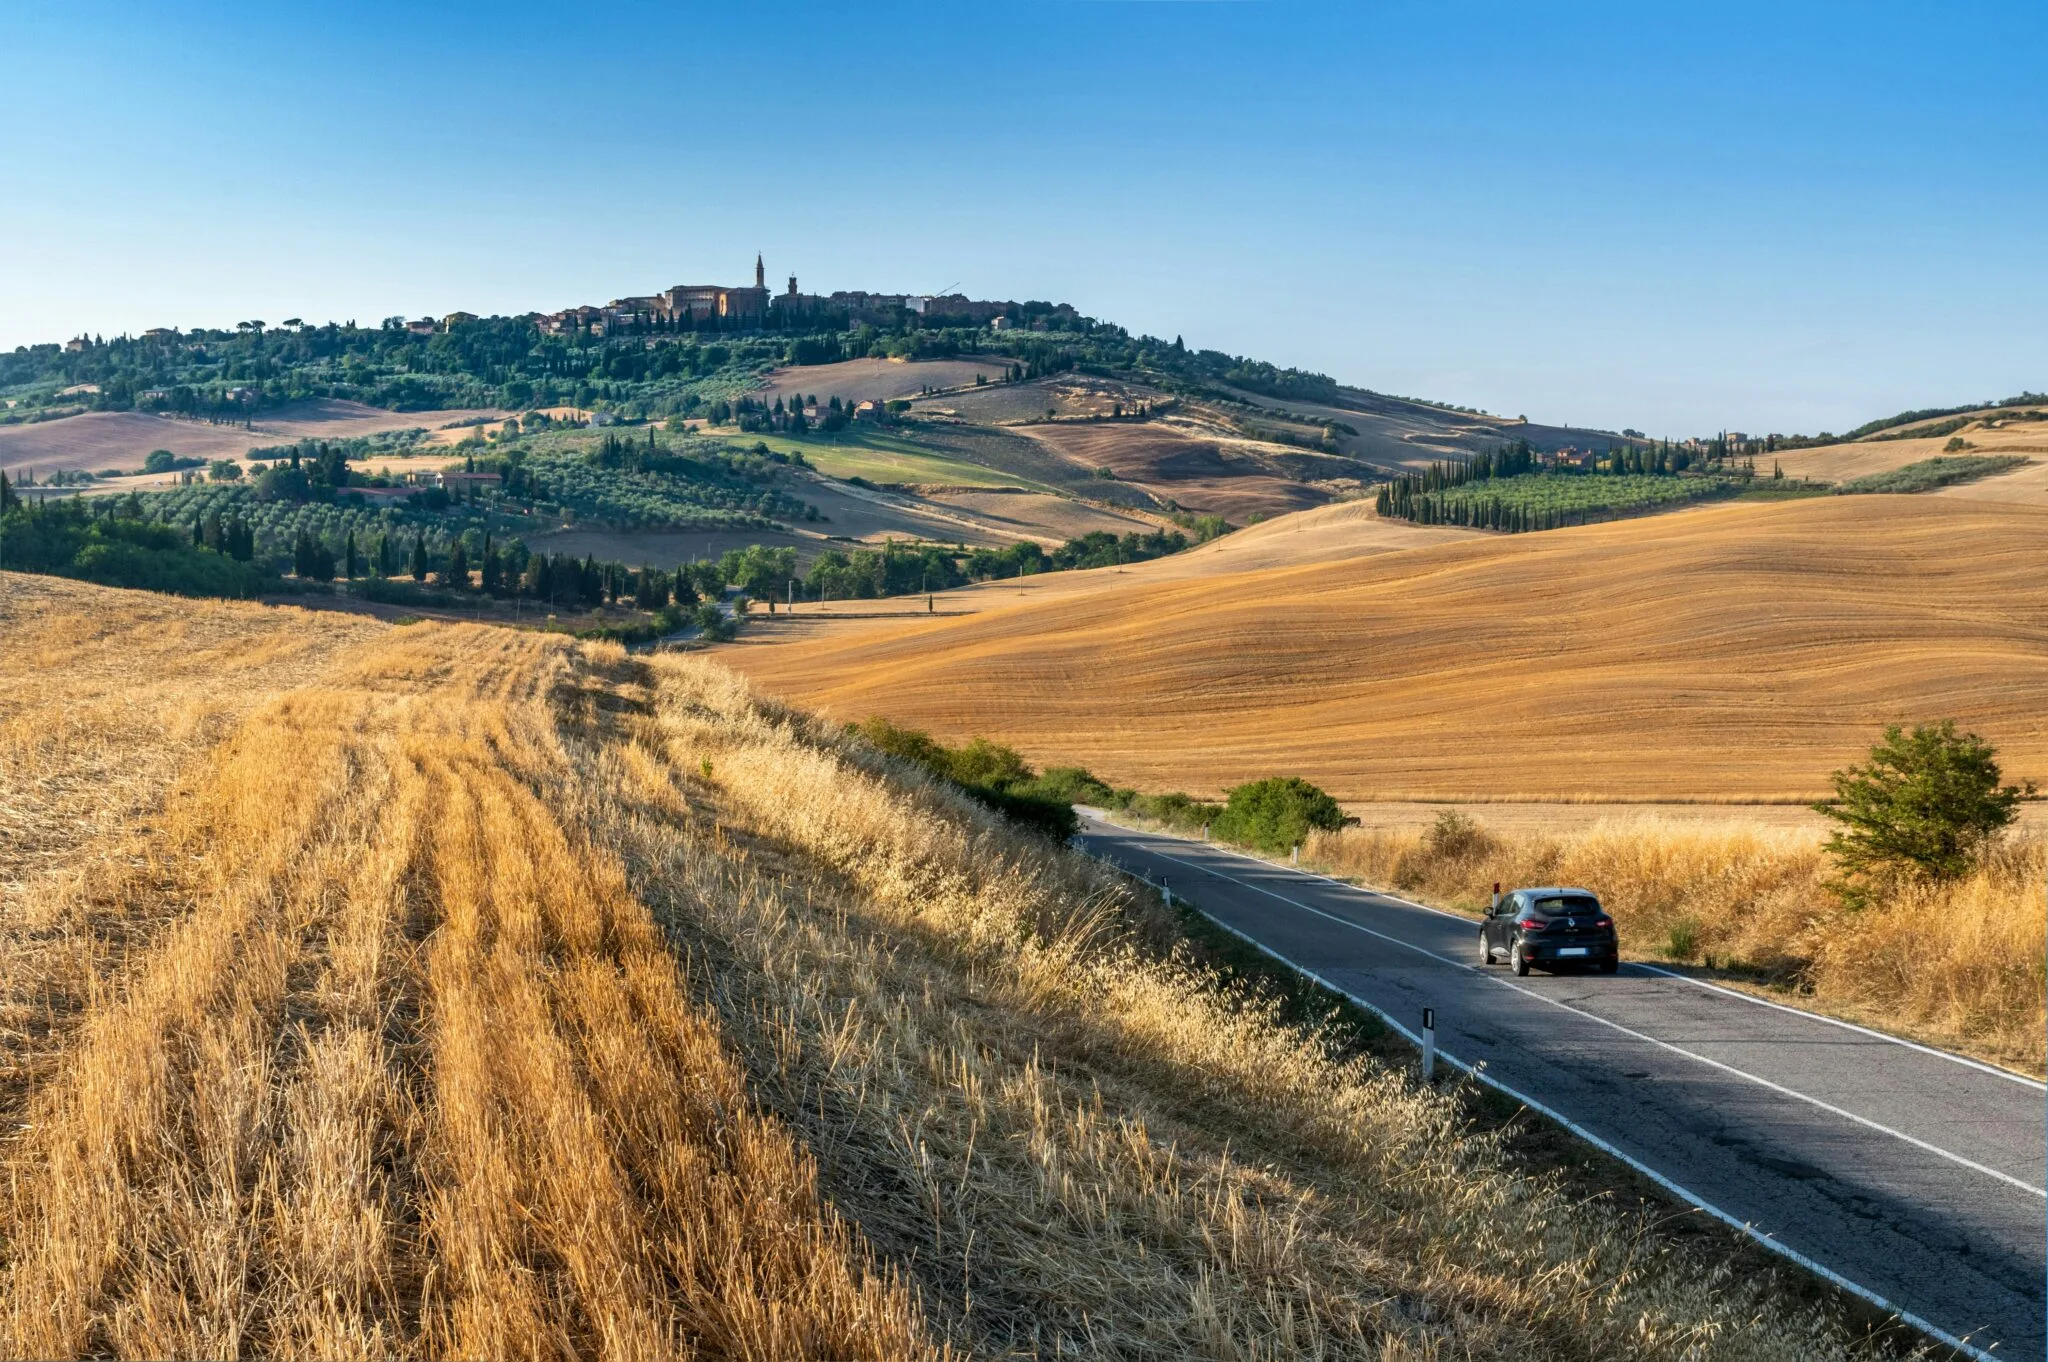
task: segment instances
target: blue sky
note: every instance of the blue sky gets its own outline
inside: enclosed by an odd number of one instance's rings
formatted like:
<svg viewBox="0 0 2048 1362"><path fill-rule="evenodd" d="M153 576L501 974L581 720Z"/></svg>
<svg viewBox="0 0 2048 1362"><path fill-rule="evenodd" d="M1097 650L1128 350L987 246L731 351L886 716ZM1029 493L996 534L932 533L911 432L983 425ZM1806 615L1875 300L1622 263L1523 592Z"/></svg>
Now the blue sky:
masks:
<svg viewBox="0 0 2048 1362"><path fill-rule="evenodd" d="M1038 3L1009 5L161 6L9 5L0 16L0 346L173 325L546 309L689 282L739 279L762 250L775 282L794 269L806 289L864 287L1062 300L1138 330L1323 371L1370 387L1551 420L1664 433L1837 429L1905 408L2048 389L2048 84L2030 67L2048 44L2048 5L2001 5L1572 6Z"/></svg>

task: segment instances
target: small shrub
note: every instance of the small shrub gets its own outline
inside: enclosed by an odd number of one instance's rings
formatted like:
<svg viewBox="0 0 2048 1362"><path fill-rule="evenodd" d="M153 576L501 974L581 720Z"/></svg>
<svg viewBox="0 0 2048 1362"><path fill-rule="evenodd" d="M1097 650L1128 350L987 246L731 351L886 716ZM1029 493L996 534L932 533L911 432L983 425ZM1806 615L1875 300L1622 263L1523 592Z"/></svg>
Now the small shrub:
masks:
<svg viewBox="0 0 2048 1362"><path fill-rule="evenodd" d="M1691 959L1698 953L1700 941L1700 925L1696 918L1684 917L1670 924L1663 952L1671 959L1682 961Z"/></svg>
<svg viewBox="0 0 2048 1362"><path fill-rule="evenodd" d="M1099 806L1115 806L1118 793L1099 780L1083 767L1051 767L1042 772L1031 785L1031 792L1047 797L1059 799L1069 804L1087 804Z"/></svg>
<svg viewBox="0 0 2048 1362"><path fill-rule="evenodd" d="M1043 788L1037 775L1014 750L978 737L959 749L950 749L924 731L902 727L876 715L861 724L849 725L847 731L880 751L916 765L953 784L987 806L1024 825L1063 841L1079 829L1071 799L1052 789ZM1065 768L1091 781L1084 770Z"/></svg>
<svg viewBox="0 0 2048 1362"><path fill-rule="evenodd" d="M1436 859L1456 860L1489 854L1495 847L1494 839L1472 818L1457 809L1448 809L1440 811L1424 838L1427 854Z"/></svg>
<svg viewBox="0 0 2048 1362"><path fill-rule="evenodd" d="M1311 830L1335 830L1348 822L1336 800L1313 784L1296 777L1274 777L1238 786L1229 792L1226 805L1215 820L1215 832L1225 840L1242 843L1272 853L1283 852L1305 840Z"/></svg>

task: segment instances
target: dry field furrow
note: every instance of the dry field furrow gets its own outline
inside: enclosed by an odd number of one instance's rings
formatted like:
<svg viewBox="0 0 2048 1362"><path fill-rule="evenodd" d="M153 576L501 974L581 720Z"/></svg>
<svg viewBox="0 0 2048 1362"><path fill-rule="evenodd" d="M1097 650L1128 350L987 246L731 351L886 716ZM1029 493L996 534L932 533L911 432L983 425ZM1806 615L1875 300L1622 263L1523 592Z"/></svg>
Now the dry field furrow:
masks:
<svg viewBox="0 0 2048 1362"><path fill-rule="evenodd" d="M159 803L185 765L267 697L310 680L346 648L378 636L384 627L366 619L336 619L242 603L188 601L139 593L121 595L55 578L0 572L0 775L0 912L19 901L31 881L62 869L69 858Z"/></svg>
<svg viewBox="0 0 2048 1362"><path fill-rule="evenodd" d="M897 1358L937 1354L908 1295L868 1268L859 1242L818 1198L809 1156L756 1112L713 1020L683 992L674 954L616 865L562 819L580 795L569 745L632 695L603 677L616 658L538 635L420 628L266 706L206 762L156 865L135 864L118 902L169 921L87 1000L85 1020L41 1064L5 1148L8 1192L0 1218L0 1354L41 1356L680 1356Z"/></svg>
<svg viewBox="0 0 2048 1362"><path fill-rule="evenodd" d="M17 1073L0 1144L0 1355L854 1359L974 1356L1705 1359L1880 1359L1825 1302L1774 1269L1733 1274L1718 1236L1667 1236L1653 1208L1581 1203L1464 1126L1462 1099L1303 1030L1173 954L1175 922L1094 865L750 692L717 666L480 627L424 625L378 633L262 703L190 764L142 854L39 887L48 920L148 925L81 975L21 975L26 1003L75 1013ZM109 617L183 606L80 588Z"/></svg>
<svg viewBox="0 0 2048 1362"><path fill-rule="evenodd" d="M733 649L730 659L769 691L849 720L879 713L957 740L980 734L1012 744L1041 764L1084 764L1119 784L1207 793L1269 774L1303 775L1347 800L1431 798L1809 800L1826 791L1826 772L1858 757L1884 723L1954 716L1997 744L2012 776L2048 782L2048 510L1945 498L1843 497L1771 505L1735 504L1537 535L1492 536L1339 562L1232 572L1169 581L1107 575L1098 589L956 619L877 623L786 645Z"/></svg>

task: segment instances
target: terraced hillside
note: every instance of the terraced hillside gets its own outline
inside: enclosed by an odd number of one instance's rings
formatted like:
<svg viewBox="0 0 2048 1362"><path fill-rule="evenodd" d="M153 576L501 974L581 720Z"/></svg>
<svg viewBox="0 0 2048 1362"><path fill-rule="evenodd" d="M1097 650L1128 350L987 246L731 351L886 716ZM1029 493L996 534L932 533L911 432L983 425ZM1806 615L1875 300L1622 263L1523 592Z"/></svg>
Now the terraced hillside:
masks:
<svg viewBox="0 0 2048 1362"><path fill-rule="evenodd" d="M6 652L35 647L103 692L124 680L162 708L227 694L259 698L182 746L109 724L105 745L39 742L91 710L53 686L16 701L0 741L61 788L116 752L164 754L163 779L69 851L61 872L0 868L0 1353L16 1356L967 1358L1025 1356L1831 1360L1888 1357L1807 1290L1622 1195L1589 1201L1468 1126L1459 1093L1433 1093L1337 1033L1306 1033L1167 952L1176 920L1099 869L801 715L758 702L718 667L472 625L398 627L193 606L64 583L39 583L38 611L0 614ZM188 608L202 665L166 679L159 656L123 643Z"/></svg>
<svg viewBox="0 0 2048 1362"><path fill-rule="evenodd" d="M1998 743L2016 777L2048 778L2048 578L2039 568L2048 510L1952 498L1863 496L1724 506L1536 535L1484 537L1345 561L1232 571L1220 555L1203 574L1149 582L1142 567L1045 600L958 618L858 626L783 647L743 648L733 658L768 690L853 720L878 713L956 738L991 735L1046 763L1082 763L1125 785L1210 791L1278 772L1308 777L1344 798L1812 799L1883 723L1953 715Z"/></svg>

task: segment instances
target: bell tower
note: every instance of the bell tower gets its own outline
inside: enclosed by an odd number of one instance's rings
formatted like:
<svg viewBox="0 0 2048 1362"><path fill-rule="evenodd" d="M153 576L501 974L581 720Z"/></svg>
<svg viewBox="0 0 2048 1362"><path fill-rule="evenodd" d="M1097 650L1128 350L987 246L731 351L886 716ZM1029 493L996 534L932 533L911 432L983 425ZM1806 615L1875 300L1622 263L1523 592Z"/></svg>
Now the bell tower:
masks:
<svg viewBox="0 0 2048 1362"><path fill-rule="evenodd" d="M757 253L757 258L755 270L755 288L765 289L765 267L761 255Z"/></svg>

